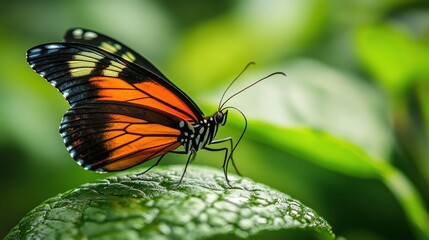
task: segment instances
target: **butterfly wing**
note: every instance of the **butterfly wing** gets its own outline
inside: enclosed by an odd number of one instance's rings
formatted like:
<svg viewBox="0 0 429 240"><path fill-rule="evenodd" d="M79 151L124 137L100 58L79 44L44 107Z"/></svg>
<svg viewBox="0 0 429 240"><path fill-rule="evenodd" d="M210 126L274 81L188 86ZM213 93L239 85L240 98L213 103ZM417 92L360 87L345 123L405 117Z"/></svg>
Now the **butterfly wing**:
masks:
<svg viewBox="0 0 429 240"><path fill-rule="evenodd" d="M87 44L66 42L47 44L34 47L27 52L27 59L31 67L60 91L71 106L63 118L60 128L60 132L71 155L78 163L88 169L100 171L113 171L128 168L163 154L180 146L178 139L180 134L179 125L180 120L194 122L202 119L202 112L187 96L169 81L155 71L133 63L119 56Z"/></svg>
<svg viewBox="0 0 429 240"><path fill-rule="evenodd" d="M92 102L76 105L67 111L60 126L60 132L66 146L72 157L81 165L87 169L99 171L114 171L128 168L175 149L181 144L176 140L181 133L177 129L177 120L156 110L142 107L138 105L124 102L112 101L105 101L101 102Z"/></svg>

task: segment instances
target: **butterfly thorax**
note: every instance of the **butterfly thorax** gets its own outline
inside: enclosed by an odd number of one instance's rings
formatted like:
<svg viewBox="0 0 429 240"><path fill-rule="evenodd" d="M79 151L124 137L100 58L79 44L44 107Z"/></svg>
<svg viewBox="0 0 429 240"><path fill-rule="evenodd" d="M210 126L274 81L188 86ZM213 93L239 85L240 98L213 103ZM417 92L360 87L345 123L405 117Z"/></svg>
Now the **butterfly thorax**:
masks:
<svg viewBox="0 0 429 240"><path fill-rule="evenodd" d="M195 123L191 123L186 121L179 122L179 126L181 133L179 140L184 147L186 152L195 152L205 147L206 145L211 143L214 139L217 133L219 125L224 125L226 121L227 115L227 111L224 113L219 111L211 116L204 117L203 119Z"/></svg>

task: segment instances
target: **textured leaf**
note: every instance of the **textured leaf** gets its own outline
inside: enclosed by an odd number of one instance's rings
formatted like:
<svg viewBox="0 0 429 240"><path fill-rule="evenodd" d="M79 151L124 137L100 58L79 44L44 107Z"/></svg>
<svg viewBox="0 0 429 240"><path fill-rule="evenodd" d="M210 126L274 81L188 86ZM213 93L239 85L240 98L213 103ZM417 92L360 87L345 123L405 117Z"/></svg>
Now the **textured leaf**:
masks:
<svg viewBox="0 0 429 240"><path fill-rule="evenodd" d="M299 229L306 230L322 239L334 239L330 225L314 211L291 197L245 178L230 176L232 188L226 186L222 171L204 167L190 166L182 183L177 189L173 189L177 183L183 170L183 165L179 166L159 167L144 175L121 175L107 178L95 183L89 183L48 200L28 213L9 234L6 239L114 239L203 239L221 236L246 237L253 235L269 234L273 231Z"/></svg>
<svg viewBox="0 0 429 240"><path fill-rule="evenodd" d="M387 161L380 160L369 155L361 148L343 139L337 137L328 133L307 128L289 128L272 125L268 123L252 121L251 123L254 128L250 133L254 134L256 138L268 142L273 146L277 146L285 152L292 155L311 162L325 168L351 176L365 178L378 179L384 183L398 200L401 205L408 220L422 238L420 239L428 239L429 235L429 215L427 211L422 198L417 190L406 176L401 171L394 167ZM264 131L267 127L271 131Z"/></svg>

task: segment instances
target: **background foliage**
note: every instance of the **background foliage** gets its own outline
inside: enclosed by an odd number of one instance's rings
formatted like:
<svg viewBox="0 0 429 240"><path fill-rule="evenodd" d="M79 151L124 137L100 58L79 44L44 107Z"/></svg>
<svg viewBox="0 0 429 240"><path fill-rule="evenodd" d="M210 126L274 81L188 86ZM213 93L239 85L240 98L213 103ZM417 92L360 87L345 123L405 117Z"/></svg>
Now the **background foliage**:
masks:
<svg viewBox="0 0 429 240"><path fill-rule="evenodd" d="M321 0L219 1L134 1L4 1L0 10L0 148L1 163L0 235L5 235L23 215L49 197L84 183L104 176L83 170L70 159L58 133L60 119L68 107L61 95L29 68L25 60L25 51L36 44L59 41L68 28L79 26L96 30L118 39L147 57L211 115L223 90L249 60L257 63L240 80L234 91L274 71L284 71L288 77L275 77L260 84L229 103L244 111L250 120L248 133L236 153L236 162L244 175L285 192L315 210L331 224L335 233L348 239L429 239L428 209L429 197L429 4L419 0L357 1ZM221 165L221 155L201 152L194 164ZM230 123L219 136L238 136L242 128L240 120L231 115ZM179 163L180 157L170 157L163 160L164 164Z"/></svg>

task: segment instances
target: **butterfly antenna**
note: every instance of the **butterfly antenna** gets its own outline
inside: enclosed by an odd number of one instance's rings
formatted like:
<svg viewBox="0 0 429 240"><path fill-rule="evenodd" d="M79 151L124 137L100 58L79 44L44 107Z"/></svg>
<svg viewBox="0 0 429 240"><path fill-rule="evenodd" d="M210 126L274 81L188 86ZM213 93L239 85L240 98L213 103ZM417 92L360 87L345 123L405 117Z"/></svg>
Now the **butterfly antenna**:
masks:
<svg viewBox="0 0 429 240"><path fill-rule="evenodd" d="M232 95L219 106L219 109L223 109L221 108L230 100L237 95L248 89L253 86L262 81L275 75L281 75L286 76L286 74L282 72L274 72L256 81L248 86L237 92ZM232 85L231 83L230 85L227 89ZM232 82L233 83L236 79Z"/></svg>
<svg viewBox="0 0 429 240"><path fill-rule="evenodd" d="M222 101L225 95L228 90L239 77L247 70L250 66L255 64L255 62L249 62L238 75L229 85L225 90L220 100L218 107L218 109L221 109L221 106L223 106Z"/></svg>

